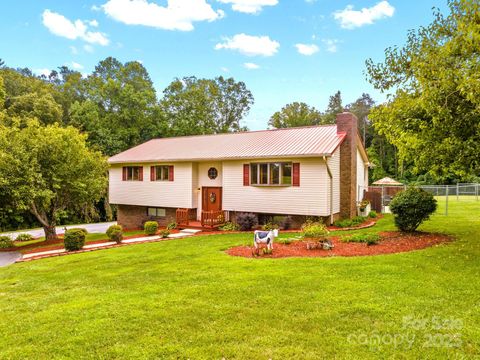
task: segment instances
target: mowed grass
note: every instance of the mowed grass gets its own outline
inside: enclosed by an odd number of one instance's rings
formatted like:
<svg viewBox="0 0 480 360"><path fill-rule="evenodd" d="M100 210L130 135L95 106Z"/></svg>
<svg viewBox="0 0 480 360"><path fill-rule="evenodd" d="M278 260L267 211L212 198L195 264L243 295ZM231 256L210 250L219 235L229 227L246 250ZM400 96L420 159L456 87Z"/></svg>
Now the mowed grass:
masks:
<svg viewBox="0 0 480 360"><path fill-rule="evenodd" d="M454 234L458 240L449 244L414 252L371 257L334 258L245 259L227 256L223 251L233 245L250 244L251 236L242 234L198 237L132 246L17 264L0 269L0 358L37 359L72 358L130 359L136 358L213 359L234 359L409 358L474 358L480 356L480 260L480 202L450 202L450 216L437 215L422 226L421 230ZM376 226L363 232L375 232L394 229L391 217L387 216Z"/></svg>

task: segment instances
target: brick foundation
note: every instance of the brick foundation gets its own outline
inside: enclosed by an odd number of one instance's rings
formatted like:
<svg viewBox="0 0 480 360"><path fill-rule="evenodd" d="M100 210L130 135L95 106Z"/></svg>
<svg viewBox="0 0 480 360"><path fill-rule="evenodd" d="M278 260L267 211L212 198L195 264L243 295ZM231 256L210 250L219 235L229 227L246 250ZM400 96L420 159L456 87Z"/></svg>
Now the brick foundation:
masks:
<svg viewBox="0 0 480 360"><path fill-rule="evenodd" d="M160 226L165 226L169 223L176 220L176 208L165 208L166 212L166 217L156 217L148 216L147 209L149 208L144 206L124 205L117 205L117 222L125 229L142 229L145 222L150 220L157 221Z"/></svg>
<svg viewBox="0 0 480 360"><path fill-rule="evenodd" d="M336 119L337 127L337 131L345 133L346 137L341 146L340 159L340 218L351 218L356 216L356 198L357 186L356 182L357 176L356 172L357 168L358 122L356 116L351 113L346 112L338 114Z"/></svg>

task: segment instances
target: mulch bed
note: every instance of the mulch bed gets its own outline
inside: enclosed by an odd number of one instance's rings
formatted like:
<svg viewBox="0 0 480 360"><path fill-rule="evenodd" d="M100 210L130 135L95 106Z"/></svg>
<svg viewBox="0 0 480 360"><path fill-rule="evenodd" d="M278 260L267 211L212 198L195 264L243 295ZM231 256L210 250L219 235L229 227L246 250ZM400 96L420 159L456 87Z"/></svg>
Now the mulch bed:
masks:
<svg viewBox="0 0 480 360"><path fill-rule="evenodd" d="M269 255L253 256L253 246L239 246L228 249L226 253L232 256L267 258L302 257L331 257L340 256L344 257L363 256L367 256L407 252L422 249L451 241L451 237L441 234L417 232L409 234L394 231L396 232L380 232L381 240L378 244L368 246L366 243L342 242L339 237L331 237L330 239L334 245L333 250L325 250L321 249L307 250L307 241L303 240L299 241L295 241L287 245L286 244L274 243L273 253Z"/></svg>

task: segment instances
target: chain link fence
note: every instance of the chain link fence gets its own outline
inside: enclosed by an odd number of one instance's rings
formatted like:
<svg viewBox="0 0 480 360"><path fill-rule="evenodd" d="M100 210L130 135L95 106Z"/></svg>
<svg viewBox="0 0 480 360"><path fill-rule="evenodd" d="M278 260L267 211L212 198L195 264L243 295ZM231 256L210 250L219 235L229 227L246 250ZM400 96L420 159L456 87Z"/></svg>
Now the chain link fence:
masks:
<svg viewBox="0 0 480 360"><path fill-rule="evenodd" d="M453 201L463 201L467 202L472 201L479 201L480 193L480 183L458 183L454 185L417 185L415 186L433 194L438 202L438 208L437 213L446 215L448 216L449 203ZM359 193L364 195L362 196L371 202L372 209L381 212L389 212L389 203L397 193L406 189L410 186L406 185L402 185L400 186L375 186L363 187L359 186Z"/></svg>

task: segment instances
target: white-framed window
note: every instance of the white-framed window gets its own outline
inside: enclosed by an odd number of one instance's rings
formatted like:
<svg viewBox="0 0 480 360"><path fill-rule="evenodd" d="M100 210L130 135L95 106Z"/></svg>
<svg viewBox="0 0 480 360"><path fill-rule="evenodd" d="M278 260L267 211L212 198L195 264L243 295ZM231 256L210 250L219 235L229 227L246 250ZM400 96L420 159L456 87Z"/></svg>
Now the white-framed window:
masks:
<svg viewBox="0 0 480 360"><path fill-rule="evenodd" d="M155 166L155 181L169 181L169 166L167 165L158 165L160 166Z"/></svg>
<svg viewBox="0 0 480 360"><path fill-rule="evenodd" d="M125 166L127 167L123 167L123 173L122 178L123 176L123 181L143 181L143 167L141 166Z"/></svg>
<svg viewBox="0 0 480 360"><path fill-rule="evenodd" d="M254 163L250 164L250 185L267 186L292 186L292 163L280 162L275 162L273 163Z"/></svg>
<svg viewBox="0 0 480 360"><path fill-rule="evenodd" d="M153 217L165 217L166 215L166 209L164 208L153 208L149 207L147 210L147 212L148 216Z"/></svg>

